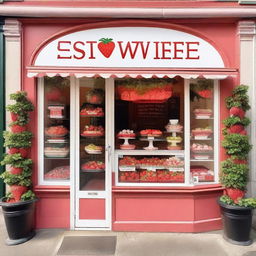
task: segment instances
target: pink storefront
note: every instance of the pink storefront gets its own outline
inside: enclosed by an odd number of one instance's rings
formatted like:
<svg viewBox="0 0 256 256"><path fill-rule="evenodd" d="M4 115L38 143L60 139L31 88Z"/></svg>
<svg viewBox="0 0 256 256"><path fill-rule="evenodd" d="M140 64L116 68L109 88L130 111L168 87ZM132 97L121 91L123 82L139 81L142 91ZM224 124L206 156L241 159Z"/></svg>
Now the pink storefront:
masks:
<svg viewBox="0 0 256 256"><path fill-rule="evenodd" d="M32 157L35 163L34 189L40 199L37 204L36 217L37 228L60 228L129 231L202 232L221 228L221 217L216 200L222 193L222 188L219 182L220 161L226 157L221 145L222 120L227 116L224 100L230 93L231 89L239 83L239 41L237 33L238 21L233 19L164 19L160 20L148 19L23 19L18 20L22 23L23 36L22 47L22 65L23 69L22 89L26 90L36 107L36 111L32 114L32 130L34 134Z"/></svg>

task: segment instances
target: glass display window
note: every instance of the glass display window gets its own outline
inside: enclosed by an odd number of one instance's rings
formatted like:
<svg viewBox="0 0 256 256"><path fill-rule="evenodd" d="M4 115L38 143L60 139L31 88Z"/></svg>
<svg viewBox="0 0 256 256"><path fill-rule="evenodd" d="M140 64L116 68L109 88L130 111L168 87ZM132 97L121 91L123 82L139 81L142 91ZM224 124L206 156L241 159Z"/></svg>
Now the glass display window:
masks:
<svg viewBox="0 0 256 256"><path fill-rule="evenodd" d="M106 191L106 173L114 172L116 186L164 186L188 186L218 183L219 115L219 100L218 81L207 79L194 79L188 80L177 76L173 79L167 78L134 79L130 78L115 79L93 78L64 78L58 77L48 78L39 78L38 96L39 102L39 184L46 185L68 185L72 166L75 180L80 192L88 193L92 191Z"/></svg>
<svg viewBox="0 0 256 256"><path fill-rule="evenodd" d="M42 184L68 184L70 179L70 138L69 134L70 128L70 80L67 78L56 77L52 78L45 77L39 87L39 100L40 106L39 125L40 135L39 152L41 152L39 156L40 168L40 174L39 179Z"/></svg>

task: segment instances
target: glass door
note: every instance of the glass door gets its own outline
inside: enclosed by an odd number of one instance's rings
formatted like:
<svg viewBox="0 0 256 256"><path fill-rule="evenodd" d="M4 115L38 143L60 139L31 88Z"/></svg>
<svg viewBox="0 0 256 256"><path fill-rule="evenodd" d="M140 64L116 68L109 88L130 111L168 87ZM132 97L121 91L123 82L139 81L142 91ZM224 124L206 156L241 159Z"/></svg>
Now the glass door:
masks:
<svg viewBox="0 0 256 256"><path fill-rule="evenodd" d="M105 97L105 80L102 78L90 79L86 78L77 79L76 94L76 114L77 118L76 133L77 142L76 157L75 190L76 195L75 198L76 211L75 226L77 228L108 228L110 225L110 198L109 179L107 178L109 169L108 156L110 153L110 147L107 146L108 142L106 138L106 120Z"/></svg>

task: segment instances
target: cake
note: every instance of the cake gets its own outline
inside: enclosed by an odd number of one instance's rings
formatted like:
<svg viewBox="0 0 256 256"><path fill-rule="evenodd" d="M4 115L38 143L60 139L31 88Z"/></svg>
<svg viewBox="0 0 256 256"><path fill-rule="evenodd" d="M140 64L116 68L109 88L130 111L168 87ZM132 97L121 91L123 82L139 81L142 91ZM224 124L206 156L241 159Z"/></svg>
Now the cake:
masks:
<svg viewBox="0 0 256 256"><path fill-rule="evenodd" d="M192 135L195 136L195 139L206 138L208 138L212 133L212 129L209 127L205 127L207 128L196 128L192 130Z"/></svg>
<svg viewBox="0 0 256 256"><path fill-rule="evenodd" d="M45 133L47 136L54 137L59 137L67 135L68 131L69 130L62 125L57 125L59 126L51 126L45 129Z"/></svg>
<svg viewBox="0 0 256 256"><path fill-rule="evenodd" d="M94 107L86 107L84 108L80 111L80 115L83 116L100 116L98 117L104 116L104 113L102 108L100 107L92 108Z"/></svg>
<svg viewBox="0 0 256 256"><path fill-rule="evenodd" d="M193 143L191 146L191 151L195 153L210 152L213 150L212 146L210 146L206 144L197 143Z"/></svg>
<svg viewBox="0 0 256 256"><path fill-rule="evenodd" d="M135 134L133 130L125 129L124 129L118 133L117 136L119 138L135 138Z"/></svg>
<svg viewBox="0 0 256 256"><path fill-rule="evenodd" d="M146 130L141 130L140 133L141 136L156 137L158 137L162 135L162 132L160 130L152 129L144 129Z"/></svg>
<svg viewBox="0 0 256 256"><path fill-rule="evenodd" d="M82 132L81 136L89 137L92 136L92 137L97 136L103 136L104 134L104 128L102 126L86 125L84 128L83 132Z"/></svg>
<svg viewBox="0 0 256 256"><path fill-rule="evenodd" d="M101 154L103 149L103 147L101 146L97 146L93 144L90 144L84 147L85 151L89 154Z"/></svg>
<svg viewBox="0 0 256 256"><path fill-rule="evenodd" d="M120 144L120 149L125 150L133 150L137 147L135 146L137 145L129 144L125 145L127 144L122 144L121 146Z"/></svg>
<svg viewBox="0 0 256 256"><path fill-rule="evenodd" d="M56 146L52 146L50 147L45 147L44 150L44 155L47 157L54 157L58 158L67 157L69 153L69 148L65 146L64 147L62 146L60 147Z"/></svg>
<svg viewBox="0 0 256 256"><path fill-rule="evenodd" d="M63 180L68 180L70 177L70 166L61 166L57 167L51 170L44 175L44 179L49 180L54 180L58 179Z"/></svg>
<svg viewBox="0 0 256 256"><path fill-rule="evenodd" d="M105 168L105 164L101 161L89 161L87 162L83 164L82 163L81 169L84 170L104 170Z"/></svg>
<svg viewBox="0 0 256 256"><path fill-rule="evenodd" d="M180 136L169 136L167 137L166 138L167 142L170 143L174 142L179 143L183 140L182 139Z"/></svg>
<svg viewBox="0 0 256 256"><path fill-rule="evenodd" d="M168 124L165 127L168 133L169 132L181 132L183 130L183 126L179 124L177 119L170 119Z"/></svg>
<svg viewBox="0 0 256 256"><path fill-rule="evenodd" d="M211 117L212 115L212 110L210 109L196 109L192 112L194 112L196 118L201 119L207 119Z"/></svg>

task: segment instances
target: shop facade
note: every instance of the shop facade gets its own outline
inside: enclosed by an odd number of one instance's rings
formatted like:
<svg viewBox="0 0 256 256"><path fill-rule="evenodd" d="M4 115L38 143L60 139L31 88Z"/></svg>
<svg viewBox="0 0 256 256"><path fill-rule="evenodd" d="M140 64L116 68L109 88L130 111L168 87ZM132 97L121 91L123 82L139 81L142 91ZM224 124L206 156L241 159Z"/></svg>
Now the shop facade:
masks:
<svg viewBox="0 0 256 256"><path fill-rule="evenodd" d="M35 164L34 189L40 199L37 204L36 224L38 228L98 229L102 230L131 231L199 232L221 228L221 219L216 199L223 193L219 181L220 161L226 158L221 145L221 137L222 121L228 114L225 108L225 99L244 76L248 80L248 75L242 75L241 59L247 56L249 38L248 28L252 29L255 25L253 21L241 22L237 18L209 19L164 19L160 21L156 19L69 19L30 19L20 18L17 23L22 35L21 48L21 88L26 91L37 108L31 116L33 125L30 130L34 133L32 156ZM247 44L243 46L242 37Z"/></svg>

